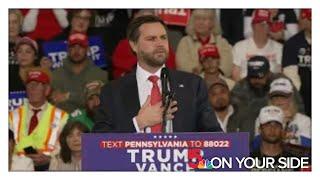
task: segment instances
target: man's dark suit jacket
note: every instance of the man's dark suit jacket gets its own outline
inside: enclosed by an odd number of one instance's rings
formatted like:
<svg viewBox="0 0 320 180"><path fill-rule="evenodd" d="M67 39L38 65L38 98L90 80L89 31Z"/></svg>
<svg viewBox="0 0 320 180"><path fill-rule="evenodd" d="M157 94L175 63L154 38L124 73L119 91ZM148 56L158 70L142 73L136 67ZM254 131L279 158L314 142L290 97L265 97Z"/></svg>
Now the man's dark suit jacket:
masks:
<svg viewBox="0 0 320 180"><path fill-rule="evenodd" d="M222 130L209 104L208 97L207 88L203 80L198 76L188 73L177 71L173 71L169 71L171 78L171 88L175 93L175 99L178 103L178 111L174 113L175 118L173 120L173 132L211 132L222 131ZM140 106L136 76L136 72L135 71L127 75L104 86L101 92L100 99L100 104L95 113L94 119L95 123L93 128L93 132L121 132L125 133L130 132L136 132L133 122L133 118L139 113Z"/></svg>

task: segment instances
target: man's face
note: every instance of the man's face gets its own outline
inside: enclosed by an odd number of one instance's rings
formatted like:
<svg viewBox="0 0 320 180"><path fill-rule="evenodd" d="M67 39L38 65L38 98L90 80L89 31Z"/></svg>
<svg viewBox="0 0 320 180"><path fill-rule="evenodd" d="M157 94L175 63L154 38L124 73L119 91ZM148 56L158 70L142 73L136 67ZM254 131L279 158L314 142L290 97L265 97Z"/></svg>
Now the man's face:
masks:
<svg viewBox="0 0 320 180"><path fill-rule="evenodd" d="M75 14L71 20L71 31L73 32L86 33L88 29L90 24L90 20L92 15L91 15L90 11L86 10L83 10Z"/></svg>
<svg viewBox="0 0 320 180"><path fill-rule="evenodd" d="M291 109L293 101L292 96L287 97L285 96L273 96L271 99L271 104L276 106L282 109L283 113L286 118L291 117L292 113L292 109Z"/></svg>
<svg viewBox="0 0 320 180"><path fill-rule="evenodd" d="M299 24L300 28L308 32L311 32L312 30L311 25L311 21L305 18L304 19L302 18L299 19Z"/></svg>
<svg viewBox="0 0 320 180"><path fill-rule="evenodd" d="M265 75L265 76L261 78L255 77L249 77L249 82L252 87L256 89L262 89L267 85L268 75Z"/></svg>
<svg viewBox="0 0 320 180"><path fill-rule="evenodd" d="M34 81L30 81L26 86L26 91L29 103L33 105L33 104L40 105L44 104L50 92L50 88L48 84L44 84L40 82Z"/></svg>
<svg viewBox="0 0 320 180"><path fill-rule="evenodd" d="M253 30L254 34L258 35L258 36L267 38L269 37L268 33L269 35L269 26L267 22L260 22L262 23L257 23L252 25Z"/></svg>
<svg viewBox="0 0 320 180"><path fill-rule="evenodd" d="M19 35L20 29L20 24L18 16L15 14L11 13L9 16L9 37L17 37Z"/></svg>
<svg viewBox="0 0 320 180"><path fill-rule="evenodd" d="M260 125L260 131L262 140L269 143L274 144L281 142L283 133L282 125L280 123L273 121L262 125Z"/></svg>
<svg viewBox="0 0 320 180"><path fill-rule="evenodd" d="M68 146L72 152L77 152L81 151L81 136L82 132L77 128L74 128L66 138L66 141Z"/></svg>
<svg viewBox="0 0 320 180"><path fill-rule="evenodd" d="M194 29L197 34L204 35L209 35L211 32L213 27L213 23L211 17L208 15L197 15L199 16L195 16L194 21Z"/></svg>
<svg viewBox="0 0 320 180"><path fill-rule="evenodd" d="M292 98L289 96L290 97L282 96L278 95L280 96L273 96L271 99L272 106L273 105L278 106L280 108L284 111L289 109Z"/></svg>
<svg viewBox="0 0 320 180"><path fill-rule="evenodd" d="M86 47L84 47L78 44L73 45L69 46L68 50L68 54L70 58L71 62L73 62L75 64L80 64L84 62L86 60L87 56L87 52L88 48Z"/></svg>
<svg viewBox="0 0 320 180"><path fill-rule="evenodd" d="M215 59L210 57L211 58L206 58L203 62L202 64L204 69L205 73L212 74L216 73L219 69L219 59Z"/></svg>
<svg viewBox="0 0 320 180"><path fill-rule="evenodd" d="M165 63L168 56L169 49L167 33L165 28L164 27L161 23L147 23L142 25L141 25L139 29L140 33L140 37L138 39L136 43L131 41L130 40L130 44L133 50L137 55L138 59L143 63L151 67L160 67Z"/></svg>
<svg viewBox="0 0 320 180"><path fill-rule="evenodd" d="M89 97L86 103L86 106L89 111L93 111L95 108L99 106L100 102L99 96L97 95L92 95L91 97L90 95L90 99Z"/></svg>
<svg viewBox="0 0 320 180"><path fill-rule="evenodd" d="M213 107L215 111L222 111L229 107L230 101L229 91L225 86L221 85L216 85L212 88L210 88L209 97L210 102L212 107Z"/></svg>

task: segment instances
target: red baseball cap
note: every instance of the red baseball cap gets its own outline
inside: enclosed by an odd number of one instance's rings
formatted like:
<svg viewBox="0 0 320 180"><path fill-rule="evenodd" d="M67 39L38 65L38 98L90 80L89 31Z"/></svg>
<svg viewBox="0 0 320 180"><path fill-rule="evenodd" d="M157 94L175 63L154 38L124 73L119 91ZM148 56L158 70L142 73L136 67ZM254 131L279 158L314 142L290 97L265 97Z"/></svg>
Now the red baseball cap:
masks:
<svg viewBox="0 0 320 180"><path fill-rule="evenodd" d="M15 46L15 51L17 51L17 50L22 44L26 44L32 47L37 55L38 51L38 46L36 42L37 41L35 41L32 39L26 36L23 37L19 39L18 40Z"/></svg>
<svg viewBox="0 0 320 180"><path fill-rule="evenodd" d="M89 45L89 43L87 35L83 33L72 33L68 38L68 46L71 46L77 44L83 47L88 47Z"/></svg>
<svg viewBox="0 0 320 180"><path fill-rule="evenodd" d="M211 57L215 59L221 58L220 57L219 51L217 47L217 46L213 44L208 44L210 45L206 45L200 48L199 48L198 52L199 58L200 60L204 58Z"/></svg>
<svg viewBox="0 0 320 180"><path fill-rule="evenodd" d="M271 12L269 10L265 9L258 9L254 10L252 17L252 24L262 23L263 22L267 22L269 25L271 22Z"/></svg>
<svg viewBox="0 0 320 180"><path fill-rule="evenodd" d="M301 10L300 14L302 19L307 19L311 21L311 9L301 9Z"/></svg>
<svg viewBox="0 0 320 180"><path fill-rule="evenodd" d="M26 83L26 84L32 81L40 82L42 83L49 84L50 82L50 78L48 74L44 71L40 70L31 70L27 72Z"/></svg>

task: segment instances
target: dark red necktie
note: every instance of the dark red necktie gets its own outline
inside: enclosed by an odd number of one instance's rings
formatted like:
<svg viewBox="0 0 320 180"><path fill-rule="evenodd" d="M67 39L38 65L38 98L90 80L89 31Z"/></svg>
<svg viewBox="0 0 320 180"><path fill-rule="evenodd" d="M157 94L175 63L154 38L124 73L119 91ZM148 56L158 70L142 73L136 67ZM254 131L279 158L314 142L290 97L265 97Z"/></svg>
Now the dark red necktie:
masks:
<svg viewBox="0 0 320 180"><path fill-rule="evenodd" d="M32 115L29 127L28 134L31 134L38 124L38 119L37 114L42 110L40 109L33 109L33 117Z"/></svg>
<svg viewBox="0 0 320 180"><path fill-rule="evenodd" d="M157 82L159 79L159 77L154 75L155 76L149 76L148 80L152 82L153 86L152 85L151 96L151 105L155 105L156 104L162 100L160 89ZM151 132L154 133L161 133L162 131L162 123L158 123L160 124L157 124L151 127Z"/></svg>

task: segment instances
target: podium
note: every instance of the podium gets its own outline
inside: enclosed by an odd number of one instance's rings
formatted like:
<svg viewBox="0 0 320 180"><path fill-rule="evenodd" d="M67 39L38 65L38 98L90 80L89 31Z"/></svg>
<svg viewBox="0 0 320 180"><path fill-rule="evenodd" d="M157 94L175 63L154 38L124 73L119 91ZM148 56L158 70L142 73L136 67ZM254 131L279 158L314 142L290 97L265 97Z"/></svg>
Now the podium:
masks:
<svg viewBox="0 0 320 180"><path fill-rule="evenodd" d="M82 170L85 171L236 171L247 170L236 165L236 158L241 158L249 156L249 134L244 132L234 133L203 133L175 133L165 134L159 133L155 134L139 133L112 133L82 134Z"/></svg>

